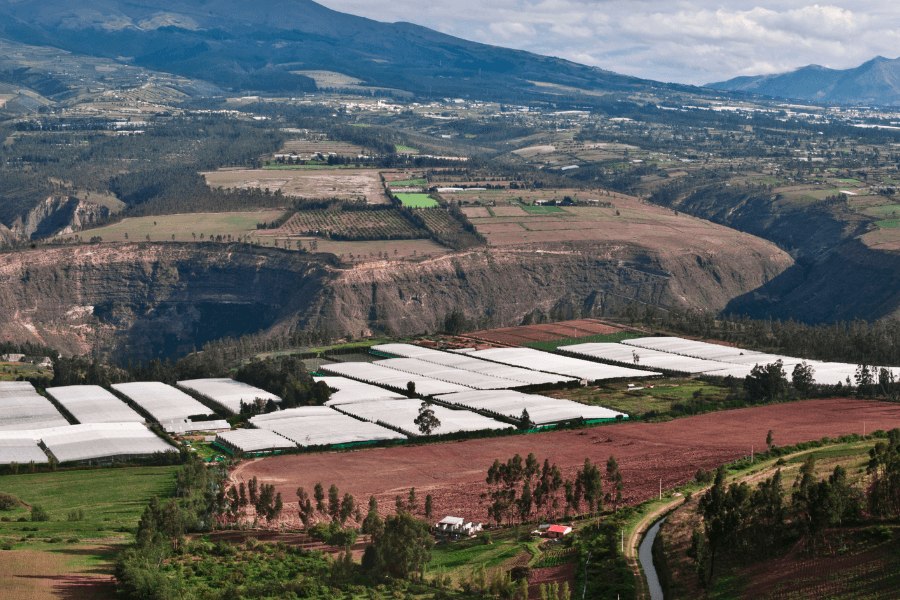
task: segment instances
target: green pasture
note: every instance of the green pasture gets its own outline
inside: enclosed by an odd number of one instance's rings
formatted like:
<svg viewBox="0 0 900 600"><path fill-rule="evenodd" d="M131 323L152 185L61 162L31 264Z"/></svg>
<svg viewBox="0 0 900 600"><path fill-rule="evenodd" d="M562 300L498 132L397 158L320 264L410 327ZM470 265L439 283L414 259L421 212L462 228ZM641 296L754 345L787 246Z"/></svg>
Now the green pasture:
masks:
<svg viewBox="0 0 900 600"><path fill-rule="evenodd" d="M8 512L0 511L0 519L7 517L9 521L0 521L0 537L8 541L18 541L26 525L34 538L54 537L94 539L113 537L112 533L135 527L152 496L167 498L174 494L175 488L174 472L180 467L134 467L21 474L29 468L22 464L17 475L4 475L0 480L0 491L14 495L28 506L40 506L49 512L51 521L30 522L30 509L21 507ZM83 510L83 520L70 520L70 512ZM26 519L27 523L17 522L21 518Z"/></svg>
<svg viewBox="0 0 900 600"><path fill-rule="evenodd" d="M900 219L891 219L887 220L877 221L876 224L881 228L885 229L889 229L900 228Z"/></svg>
<svg viewBox="0 0 900 600"><path fill-rule="evenodd" d="M400 187L427 186L427 180L423 178L418 179L413 179L398 181L394 181L388 182L387 186L393 187L395 186Z"/></svg>
<svg viewBox="0 0 900 600"><path fill-rule="evenodd" d="M428 195L419 193L399 193L394 195L402 202L403 206L411 208L434 208L439 206L439 203Z"/></svg>
<svg viewBox="0 0 900 600"><path fill-rule="evenodd" d="M557 206L529 205L524 205L524 204L520 206L527 212L531 214L545 214L564 213L565 211L561 208Z"/></svg>

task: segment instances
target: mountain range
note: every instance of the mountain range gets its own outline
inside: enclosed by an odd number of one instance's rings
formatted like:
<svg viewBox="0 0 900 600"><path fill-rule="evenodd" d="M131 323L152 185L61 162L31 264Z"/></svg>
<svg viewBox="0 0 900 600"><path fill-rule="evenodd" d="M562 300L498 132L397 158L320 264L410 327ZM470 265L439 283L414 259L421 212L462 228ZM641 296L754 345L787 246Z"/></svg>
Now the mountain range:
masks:
<svg viewBox="0 0 900 600"><path fill-rule="evenodd" d="M409 23L384 23L334 11L309 0L273 0L259 4L238 0L80 0L76 3L66 0L0 0L0 38L37 46L52 46L79 54L120 60L134 65L204 80L226 89L298 93L317 89L309 72L328 71L346 76L358 88L401 90L421 95L465 97L511 101L560 94L559 87L587 90L626 91L648 86L651 82L560 59L463 40Z"/></svg>
<svg viewBox="0 0 900 600"><path fill-rule="evenodd" d="M843 70L832 69L816 65L810 65L785 73L768 75L737 77L724 82L710 83L706 87L727 91L748 92L787 99L853 105L900 106L900 58L890 59L879 56L857 67Z"/></svg>

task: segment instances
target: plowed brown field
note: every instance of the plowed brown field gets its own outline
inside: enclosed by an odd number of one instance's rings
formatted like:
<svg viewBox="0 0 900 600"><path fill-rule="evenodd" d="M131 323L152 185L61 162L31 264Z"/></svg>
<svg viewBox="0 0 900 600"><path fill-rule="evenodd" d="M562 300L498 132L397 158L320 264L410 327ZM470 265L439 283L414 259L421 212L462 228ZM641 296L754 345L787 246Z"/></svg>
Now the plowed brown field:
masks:
<svg viewBox="0 0 900 600"><path fill-rule="evenodd" d="M690 481L699 467L712 468L751 453L751 447L762 450L768 430L774 430L776 442L783 445L852 433L900 427L900 405L854 399L831 399L800 402L720 412L658 424L639 423L614 425L577 431L555 432L423 446L269 458L244 463L232 474L236 480L256 478L274 484L288 503L285 516L296 515L296 488L303 485L309 493L318 481L327 488L334 482L342 493L351 492L364 507L369 495L376 495L382 512L393 510L395 495L407 496L410 487L415 487L422 507L425 494L433 494L435 516L454 515L487 522L488 500L480 497L487 489L484 476L495 458L504 461L516 453L525 456L532 451L541 463L546 458L560 467L564 477L573 479L576 470L588 456L593 462L603 464L611 454L617 458L624 477L626 501L632 505L658 493L660 479L665 489Z"/></svg>

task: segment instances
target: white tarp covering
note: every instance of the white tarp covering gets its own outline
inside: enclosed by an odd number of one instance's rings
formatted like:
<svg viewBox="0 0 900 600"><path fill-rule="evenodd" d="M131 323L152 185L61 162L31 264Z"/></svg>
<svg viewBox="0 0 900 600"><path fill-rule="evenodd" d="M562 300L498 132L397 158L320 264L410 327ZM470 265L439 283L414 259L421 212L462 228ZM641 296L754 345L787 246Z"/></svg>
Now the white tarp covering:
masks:
<svg viewBox="0 0 900 600"><path fill-rule="evenodd" d="M92 385L77 385L51 388L47 388L47 393L77 419L79 423L111 423L134 422L142 423L146 420L124 402L100 386Z"/></svg>
<svg viewBox="0 0 900 600"><path fill-rule="evenodd" d="M0 431L0 444L7 443L12 444L17 440L43 444L58 462L95 460L108 458L146 456L175 449L143 424L132 422L122 423L94 423L64 426L35 430L9 431Z"/></svg>
<svg viewBox="0 0 900 600"><path fill-rule="evenodd" d="M338 412L328 407L300 407L252 417L249 422L256 427L273 431L299 445L308 446L329 445L371 441L405 439L406 436L373 423L364 422Z"/></svg>
<svg viewBox="0 0 900 600"><path fill-rule="evenodd" d="M728 370L735 371L736 366L726 362L699 359L650 349L634 347L616 343L587 343L567 346L563 349L571 353L619 363L640 365L640 366L692 374L706 373L717 375L719 371ZM746 368L744 375L749 374L750 369Z"/></svg>
<svg viewBox="0 0 900 600"><path fill-rule="evenodd" d="M612 379L647 377L660 374L658 373L623 367L600 364L593 362L544 352L530 348L495 348L471 352L466 355L529 369L559 374L590 381Z"/></svg>
<svg viewBox="0 0 900 600"><path fill-rule="evenodd" d="M376 386L339 376L317 377L313 378L317 382L324 382L330 389L334 390L325 405L332 406L357 402L367 402L377 399L394 399L407 398L404 395Z"/></svg>
<svg viewBox="0 0 900 600"><path fill-rule="evenodd" d="M251 452L270 451L295 448L296 444L272 431L265 429L241 429L237 430L219 433L216 437L216 442L230 449L245 452Z"/></svg>
<svg viewBox="0 0 900 600"><path fill-rule="evenodd" d="M523 386L521 382L511 380L483 373L479 373L424 361L414 358L395 358L375 362L374 364L387 367L396 370L417 375L428 377L442 381L461 385L474 389L507 389Z"/></svg>
<svg viewBox="0 0 900 600"><path fill-rule="evenodd" d="M471 388L457 384L440 381L432 378L399 371L373 363L355 362L347 362L320 366L320 371L326 372L382 386L399 391L406 391L408 382L412 381L415 385L415 390L417 394L428 395L465 391Z"/></svg>
<svg viewBox="0 0 900 600"><path fill-rule="evenodd" d="M128 398L152 416L156 421L163 423L170 421L183 421L194 415L208 415L212 410L183 392L171 386L158 382L134 382L132 383L115 384L111 387Z"/></svg>
<svg viewBox="0 0 900 600"><path fill-rule="evenodd" d="M0 430L26 430L65 426L70 424L50 401L36 392L31 384L27 382L0 382Z"/></svg>
<svg viewBox="0 0 900 600"><path fill-rule="evenodd" d="M0 465L7 465L14 462L20 465L26 465L33 461L36 464L45 464L49 462L48 457L40 447L37 441L32 439L0 439Z"/></svg>
<svg viewBox="0 0 900 600"><path fill-rule="evenodd" d="M523 393L511 390L503 391L475 391L437 396L437 399L447 403L476 410L481 410L516 419L521 417L523 410L527 410L531 422L539 426L582 418L586 420L603 419L615 419L620 414L627 419L627 414L601 407L582 404L573 401Z"/></svg>
<svg viewBox="0 0 900 600"><path fill-rule="evenodd" d="M178 386L191 390L210 400L227 411L236 414L240 412L240 405L242 401L248 404L253 403L257 398L266 401L271 400L277 403L281 403L282 399L275 395L250 385L227 378L210 378L206 379L185 380L177 382Z"/></svg>
<svg viewBox="0 0 900 600"><path fill-rule="evenodd" d="M542 372L480 359L458 353L445 352L410 344L394 343L372 346L373 350L408 358L415 358L419 360L473 372L504 378L523 385L530 385L553 384L571 382L574 378ZM514 383L511 387L519 387Z"/></svg>
<svg viewBox="0 0 900 600"><path fill-rule="evenodd" d="M394 400L376 400L368 402L360 402L339 406L338 409L368 421L377 422L399 429L411 435L422 435L415 422L422 404L422 400L408 399L396 399ZM465 431L475 431L512 428L512 425L483 416L467 410L453 410L433 403L431 407L441 425L430 433L436 435Z"/></svg>

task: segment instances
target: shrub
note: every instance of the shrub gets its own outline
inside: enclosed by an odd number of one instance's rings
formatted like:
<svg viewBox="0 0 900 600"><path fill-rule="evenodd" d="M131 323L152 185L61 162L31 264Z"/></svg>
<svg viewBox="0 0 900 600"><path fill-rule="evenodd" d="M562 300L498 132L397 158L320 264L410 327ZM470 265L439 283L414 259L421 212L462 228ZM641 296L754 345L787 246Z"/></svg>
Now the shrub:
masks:
<svg viewBox="0 0 900 600"><path fill-rule="evenodd" d="M6 543L1 546L0 545L0 549L7 551L9 551L13 550L13 544L11 543Z"/></svg>
<svg viewBox="0 0 900 600"><path fill-rule="evenodd" d="M84 510L80 508L72 510L68 512L68 521L72 522L77 521L83 521L85 516L84 514Z"/></svg>
<svg viewBox="0 0 900 600"><path fill-rule="evenodd" d="M22 505L22 502L16 497L11 494L0 492L0 511L10 511L15 509Z"/></svg>
<svg viewBox="0 0 900 600"><path fill-rule="evenodd" d="M38 505L33 505L31 513L31 521L36 522L45 522L51 520L50 514L42 507Z"/></svg>

